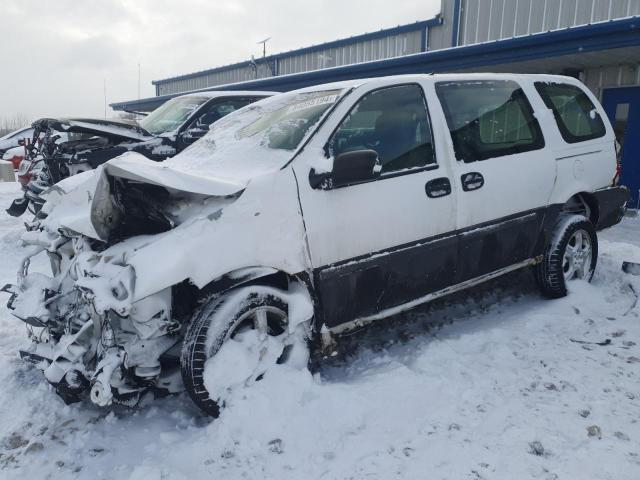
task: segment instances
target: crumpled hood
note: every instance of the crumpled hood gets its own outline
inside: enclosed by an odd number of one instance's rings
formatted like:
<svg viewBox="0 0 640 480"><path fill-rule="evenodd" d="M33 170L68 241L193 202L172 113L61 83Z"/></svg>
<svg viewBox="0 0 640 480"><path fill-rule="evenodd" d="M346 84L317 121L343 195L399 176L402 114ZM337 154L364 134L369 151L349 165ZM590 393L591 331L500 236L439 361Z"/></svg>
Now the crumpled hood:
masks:
<svg viewBox="0 0 640 480"><path fill-rule="evenodd" d="M42 212L47 214L45 224L49 230L54 231L65 228L97 240L108 241L111 226L117 221L120 214L113 202L109 177L121 178L135 182L163 187L171 193L182 192L210 197L225 197L239 193L246 188L246 183L236 183L226 180L199 176L173 169L160 162L154 162L135 152L129 152L110 161L96 169L70 177L53 186L43 196L47 200Z"/></svg>
<svg viewBox="0 0 640 480"><path fill-rule="evenodd" d="M36 121L31 125L42 130L50 128L58 132L85 133L112 138L127 139L137 141L146 141L156 137L154 136L138 125L121 122L97 119L60 119L44 118Z"/></svg>

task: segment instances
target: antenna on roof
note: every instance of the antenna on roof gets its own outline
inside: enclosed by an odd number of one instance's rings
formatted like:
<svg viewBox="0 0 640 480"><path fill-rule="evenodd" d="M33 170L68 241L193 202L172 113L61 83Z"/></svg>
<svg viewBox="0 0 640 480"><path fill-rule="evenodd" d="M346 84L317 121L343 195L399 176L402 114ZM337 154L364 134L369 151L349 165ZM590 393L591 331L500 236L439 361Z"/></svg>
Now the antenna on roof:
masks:
<svg viewBox="0 0 640 480"><path fill-rule="evenodd" d="M266 56L266 43L272 38L270 37L267 38L261 41L257 42L257 44L262 44L263 46L263 58L267 57Z"/></svg>

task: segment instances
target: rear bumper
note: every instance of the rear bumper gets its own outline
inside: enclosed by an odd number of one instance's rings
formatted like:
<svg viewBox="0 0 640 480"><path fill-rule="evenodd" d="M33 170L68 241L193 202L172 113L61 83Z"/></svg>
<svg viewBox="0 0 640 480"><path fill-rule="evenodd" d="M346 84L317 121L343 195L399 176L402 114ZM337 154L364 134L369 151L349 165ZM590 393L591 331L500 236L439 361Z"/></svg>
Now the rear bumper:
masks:
<svg viewBox="0 0 640 480"><path fill-rule="evenodd" d="M627 203L629 199L629 192L627 188L622 185L617 187L610 187L598 190L593 193L597 201L598 215L598 221L596 227L598 231L612 226L620 222L625 212Z"/></svg>

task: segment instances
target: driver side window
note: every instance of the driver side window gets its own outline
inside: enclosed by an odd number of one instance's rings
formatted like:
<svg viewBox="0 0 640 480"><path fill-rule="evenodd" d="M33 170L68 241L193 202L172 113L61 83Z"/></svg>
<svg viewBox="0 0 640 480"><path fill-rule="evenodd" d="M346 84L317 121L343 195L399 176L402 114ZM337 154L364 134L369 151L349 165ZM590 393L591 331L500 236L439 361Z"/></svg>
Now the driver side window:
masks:
<svg viewBox="0 0 640 480"><path fill-rule="evenodd" d="M346 117L335 133L330 144L330 150L334 158L343 153L361 150L375 150L384 173L416 168L436 163L432 139L431 128L425 100L421 87L414 84L385 88L373 91L363 96Z"/></svg>

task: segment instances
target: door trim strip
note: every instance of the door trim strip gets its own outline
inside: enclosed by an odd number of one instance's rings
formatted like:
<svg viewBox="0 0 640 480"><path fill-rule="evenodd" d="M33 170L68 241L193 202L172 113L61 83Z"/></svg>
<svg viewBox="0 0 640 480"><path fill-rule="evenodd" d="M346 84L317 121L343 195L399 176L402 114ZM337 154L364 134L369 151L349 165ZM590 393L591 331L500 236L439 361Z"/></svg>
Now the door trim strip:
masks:
<svg viewBox="0 0 640 480"><path fill-rule="evenodd" d="M600 153L603 151L601 150L594 150L596 151L592 151L575 154L556 158L557 161L567 159L589 155Z"/></svg>

